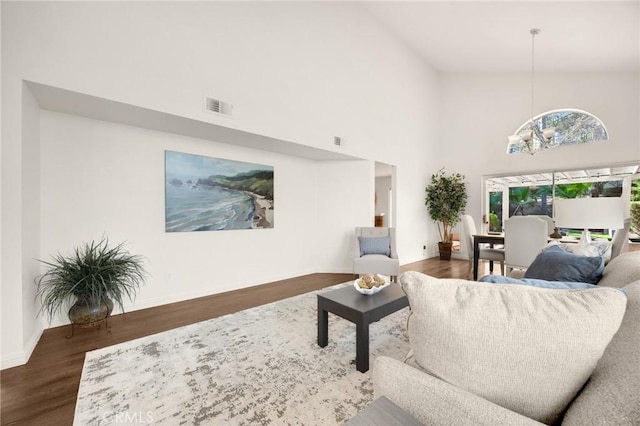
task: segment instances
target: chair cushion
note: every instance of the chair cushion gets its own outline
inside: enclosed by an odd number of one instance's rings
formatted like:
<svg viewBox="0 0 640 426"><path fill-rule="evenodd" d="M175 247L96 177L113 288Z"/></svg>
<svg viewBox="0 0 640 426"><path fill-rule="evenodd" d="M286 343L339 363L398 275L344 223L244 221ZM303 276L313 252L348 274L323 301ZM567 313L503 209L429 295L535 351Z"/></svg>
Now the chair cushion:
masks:
<svg viewBox="0 0 640 426"><path fill-rule="evenodd" d="M489 248L481 248L479 251L479 259L490 260L496 261L503 262L505 258L505 252L503 249Z"/></svg>
<svg viewBox="0 0 640 426"><path fill-rule="evenodd" d="M604 261L602 257L590 257L567 252L558 246L551 246L539 253L525 273L525 278L530 278L541 279L551 281L564 281L583 282L595 284L601 279L604 266Z"/></svg>
<svg viewBox="0 0 640 426"><path fill-rule="evenodd" d="M353 263L354 273L358 274L371 273L375 273L383 275L394 276L399 275L399 260L382 255L366 255L361 257L353 259Z"/></svg>
<svg viewBox="0 0 640 426"><path fill-rule="evenodd" d="M401 276L400 282L408 297L411 309L408 325L408 332L415 360L419 366L434 376L516 412L547 424L555 422L588 379L609 342L619 327L625 310L626 298L619 290L599 287L586 289L561 290L506 284L493 284L451 279L438 279L416 272L407 272Z"/></svg>
<svg viewBox="0 0 640 426"><path fill-rule="evenodd" d="M383 255L390 256L391 252L390 247L390 237L358 237L360 246L360 255L362 256L372 254L378 254Z"/></svg>
<svg viewBox="0 0 640 426"><path fill-rule="evenodd" d="M628 295L627 308L619 330L613 338L604 353L587 384L569 408L563 419L563 425L575 426L592 425L635 425L640 424L640 394L638 386L640 382L640 317L640 280L623 287Z"/></svg>

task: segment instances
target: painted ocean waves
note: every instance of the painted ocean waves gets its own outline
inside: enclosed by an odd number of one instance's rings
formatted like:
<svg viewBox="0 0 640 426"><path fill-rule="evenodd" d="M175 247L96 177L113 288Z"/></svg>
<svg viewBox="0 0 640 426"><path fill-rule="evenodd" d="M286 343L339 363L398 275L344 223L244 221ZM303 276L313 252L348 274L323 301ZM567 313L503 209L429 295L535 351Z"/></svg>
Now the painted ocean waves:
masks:
<svg viewBox="0 0 640 426"><path fill-rule="evenodd" d="M271 166L227 160L165 150L165 228L167 232L183 232L267 228L273 228L273 180L274 172Z"/></svg>

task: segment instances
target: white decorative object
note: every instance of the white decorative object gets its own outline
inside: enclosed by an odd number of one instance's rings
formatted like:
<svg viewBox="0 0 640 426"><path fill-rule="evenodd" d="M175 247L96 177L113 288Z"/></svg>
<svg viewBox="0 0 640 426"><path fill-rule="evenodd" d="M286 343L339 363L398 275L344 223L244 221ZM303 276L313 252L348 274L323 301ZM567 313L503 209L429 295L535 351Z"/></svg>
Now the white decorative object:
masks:
<svg viewBox="0 0 640 426"><path fill-rule="evenodd" d="M361 287L362 277L355 280L354 283L354 287L359 293L367 295L371 295L379 292L385 288L390 285L390 281L385 277L380 275L376 275L377 279L383 280L383 283L377 286L373 286L370 288L365 288Z"/></svg>

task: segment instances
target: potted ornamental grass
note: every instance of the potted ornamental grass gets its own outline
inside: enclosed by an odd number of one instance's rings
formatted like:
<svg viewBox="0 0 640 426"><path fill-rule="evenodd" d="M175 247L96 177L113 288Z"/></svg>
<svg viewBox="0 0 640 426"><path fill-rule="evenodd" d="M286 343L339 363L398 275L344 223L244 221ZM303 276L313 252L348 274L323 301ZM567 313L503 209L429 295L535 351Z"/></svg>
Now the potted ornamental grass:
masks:
<svg viewBox="0 0 640 426"><path fill-rule="evenodd" d="M47 267L46 272L36 278L37 294L42 303L41 312L46 312L50 323L57 312L68 307L68 317L73 325L88 327L100 324L109 317L115 304L124 312L124 300L134 300L138 290L145 281L147 274L144 267L144 260L142 256L129 253L124 247L124 242L110 248L108 239L104 236L101 240L83 244L75 248L72 255L65 257L58 253L48 261L39 260Z"/></svg>
<svg viewBox="0 0 640 426"><path fill-rule="evenodd" d="M453 235L452 230L459 221L466 208L467 198L465 176L457 173L447 176L443 168L431 176L430 182L426 189L426 197L425 204L427 207L430 218L437 223L440 237L440 242L438 243L440 259L445 260L450 260L451 256Z"/></svg>

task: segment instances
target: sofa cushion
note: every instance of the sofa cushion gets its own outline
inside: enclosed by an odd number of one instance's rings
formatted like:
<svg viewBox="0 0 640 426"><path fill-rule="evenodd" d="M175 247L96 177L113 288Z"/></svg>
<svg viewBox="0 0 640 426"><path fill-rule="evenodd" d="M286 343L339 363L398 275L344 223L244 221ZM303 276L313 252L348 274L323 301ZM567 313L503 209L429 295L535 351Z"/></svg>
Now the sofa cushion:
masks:
<svg viewBox="0 0 640 426"><path fill-rule="evenodd" d="M551 281L564 281L583 282L595 284L599 281L602 275L604 267L604 260L600 257L594 257L579 255L567 252L558 246L552 246L539 253L525 273L525 278L530 278L541 279Z"/></svg>
<svg viewBox="0 0 640 426"><path fill-rule="evenodd" d="M379 356L375 358L372 376L374 387L374 398L385 397L387 398L424 425L461 426L498 426L503 425L526 426L544 426L538 422L507 409L485 399L423 372L399 360L384 356ZM381 419L372 419L371 424L384 424ZM400 423L392 423L388 424L400 425ZM358 424L367 424L363 422Z"/></svg>
<svg viewBox="0 0 640 426"><path fill-rule="evenodd" d="M358 237L360 245L360 255L362 256L372 254L378 254L383 255L390 256L390 237Z"/></svg>
<svg viewBox="0 0 640 426"><path fill-rule="evenodd" d="M556 421L590 376L607 345L617 330L625 310L626 298L621 292L608 288L562 290L505 284L493 284L452 279L438 279L416 272L407 272L400 277L401 284L409 299L411 314L408 321L408 332L415 360L420 367L435 376L504 407L547 424Z"/></svg>
<svg viewBox="0 0 640 426"><path fill-rule="evenodd" d="M601 286L616 287L622 287L633 282L640 280L640 251L624 253L612 259L603 271L603 277L597 284Z"/></svg>
<svg viewBox="0 0 640 426"><path fill-rule="evenodd" d="M624 287L628 295L627 308L623 318L621 326L602 356L586 386L570 406L563 420L563 425L575 426L592 425L636 425L640 424L640 350L640 280ZM640 269L640 262L636 268Z"/></svg>

